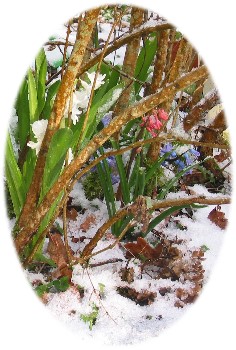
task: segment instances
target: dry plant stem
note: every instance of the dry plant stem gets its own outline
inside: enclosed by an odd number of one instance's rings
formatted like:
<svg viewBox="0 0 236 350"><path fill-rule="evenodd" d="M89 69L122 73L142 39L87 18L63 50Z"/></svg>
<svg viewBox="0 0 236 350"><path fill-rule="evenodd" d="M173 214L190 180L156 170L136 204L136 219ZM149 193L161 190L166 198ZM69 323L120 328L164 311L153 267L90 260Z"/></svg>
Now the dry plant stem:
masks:
<svg viewBox="0 0 236 350"><path fill-rule="evenodd" d="M20 252L30 239L34 232L39 226L40 222L47 212L56 198L63 189L70 182L72 177L77 173L93 153L117 131L129 121L137 118L151 110L163 102L169 99L169 97L193 83L206 76L209 73L204 65L199 68L194 70L178 79L174 82L163 88L160 91L141 100L130 107L122 114L115 117L108 126L103 129L90 140L84 149L82 149L79 155L67 166L62 174L57 181L45 196L36 210L29 209L22 222L21 229L15 240L17 251Z"/></svg>
<svg viewBox="0 0 236 350"><path fill-rule="evenodd" d="M171 65L172 54L173 44L175 40L176 33L176 29L174 28L170 30L169 37L169 42L167 52L166 62L165 71L165 77L167 77L169 73Z"/></svg>
<svg viewBox="0 0 236 350"><path fill-rule="evenodd" d="M166 23L162 23L164 24L151 25L147 26L143 26L129 34L125 34L120 38L111 43L111 44L107 49L105 55L106 56L115 51L122 46L133 40L134 38L139 37L144 37L155 31L160 31L173 28L172 24ZM99 52L94 58L90 59L87 63L82 65L81 69L78 72L78 79L84 73L96 64L100 60L101 52ZM60 70L48 80L46 84L47 85L60 74Z"/></svg>
<svg viewBox="0 0 236 350"><path fill-rule="evenodd" d="M104 248L100 250L95 252L96 253L91 254L88 256L84 255L84 250L80 258L81 259L84 261L87 261L93 257L101 253L110 249L113 249L120 241L125 235L129 229L135 225L135 223L134 221L130 221L122 231L116 240L111 244Z"/></svg>
<svg viewBox="0 0 236 350"><path fill-rule="evenodd" d="M69 36L71 32L70 25L67 26L67 31L65 43L64 48L63 56L63 60L61 72L61 80L62 78L64 73L66 60L66 55L68 46L68 42Z"/></svg>
<svg viewBox="0 0 236 350"><path fill-rule="evenodd" d="M165 77L165 79L168 83L172 83L179 77L182 72L183 74L183 68L182 63L185 59L188 46L186 39L182 38L174 61L170 69L169 75ZM153 162L157 159L159 154L160 144L158 143L153 143L150 147L147 155L149 159ZM170 112L171 106L175 93L169 96L169 100L167 98L161 106L168 114ZM167 122L166 120L163 124L162 130L164 128Z"/></svg>
<svg viewBox="0 0 236 350"><path fill-rule="evenodd" d="M104 310L105 312L116 325L117 325L117 323L110 315L104 306L101 300L101 298L99 294L97 294L97 290L95 288L90 276L87 268L86 267L86 271L91 284L93 289L94 294L97 296L100 304Z"/></svg>
<svg viewBox="0 0 236 350"><path fill-rule="evenodd" d="M41 183L42 181L47 152L53 135L58 129L63 116L67 100L71 91L73 85L79 68L82 62L85 51L91 35L92 30L99 14L101 8L99 8L89 12L87 16L85 16L81 26L81 32L78 39L75 44L62 80L57 94L49 120L47 129L39 152L33 176L23 209L19 219L19 227L23 226L26 217L36 208L40 192Z"/></svg>
<svg viewBox="0 0 236 350"><path fill-rule="evenodd" d="M126 73L130 76L135 76L135 70L139 52L140 44L140 37L133 40L127 44L125 54L123 65L123 69L125 73ZM130 98L133 87L133 81L123 76L122 80L124 84L125 88L121 94L115 106L114 111L114 115L117 115L123 112L130 104ZM133 7L131 12L131 16L130 31L131 32L142 25L144 16L144 11L139 8ZM116 200L122 201L122 197L121 184L119 184L116 195ZM118 141L119 139L119 131L113 137Z"/></svg>
<svg viewBox="0 0 236 350"><path fill-rule="evenodd" d="M174 113L172 123L172 128L171 126L172 130L175 126L178 118L179 112L179 108L181 104L182 94L183 96L183 91L181 91L180 94L179 98L178 103L174 111Z"/></svg>
<svg viewBox="0 0 236 350"><path fill-rule="evenodd" d="M83 139L89 116L89 114L91 107L93 97L95 89L96 81L98 77L103 59L110 40L110 39L115 27L117 24L119 20L121 15L119 16L118 16L114 22L110 31L104 47L103 51L99 60L93 83L90 96L86 113L79 139L78 144L79 145Z"/></svg>
<svg viewBox="0 0 236 350"><path fill-rule="evenodd" d="M75 44L69 41L67 41L67 43L64 41L54 40L56 41L48 41L44 43L44 46L62 46L67 45L68 48L68 46L72 46Z"/></svg>
<svg viewBox="0 0 236 350"><path fill-rule="evenodd" d="M160 23L162 24L148 25L144 25L130 33L124 35L119 39L113 42L111 46L108 47L105 53L105 57L122 46L135 39L144 35L147 35L151 33L156 31L160 31L172 28L174 27L171 24L167 23ZM100 59L102 53L98 53L95 57L91 59L88 63L80 68L78 72L78 77L85 72L95 65Z"/></svg>
<svg viewBox="0 0 236 350"><path fill-rule="evenodd" d="M71 252L68 241L67 222L67 210L68 192L65 186L64 191L64 196L65 198L63 206L63 229L64 235L65 247L69 264L71 264L72 259ZM71 125L71 121L73 102L73 87L72 87L70 96L69 107L67 123L68 121L68 127L72 126ZM66 166L70 163L68 163L69 157L69 151L67 151L65 162L65 166Z"/></svg>
<svg viewBox="0 0 236 350"><path fill-rule="evenodd" d="M50 230L50 229L55 221L59 215L60 210L63 206L64 203L67 199L67 194L65 193L60 202L60 206L59 204L53 216L47 226L44 230L40 235L33 249L30 254L24 262L24 267L28 266L33 260L34 256L35 255L44 239Z"/></svg>
<svg viewBox="0 0 236 350"><path fill-rule="evenodd" d="M112 263L123 262L123 260L119 258L112 258L114 259L105 260L107 261L102 261L97 263L89 264L89 267L92 268L108 264Z"/></svg>
<svg viewBox="0 0 236 350"><path fill-rule="evenodd" d="M135 38L127 44L125 54L123 65L123 71L130 76L135 76L135 69L138 55L140 46L140 37ZM126 87L124 91L121 95L116 104L114 111L115 115L119 114L125 110L129 104L131 91L133 86L130 82L130 78L123 77L122 81ZM131 12L130 33L141 26L143 22L144 11L139 8L133 7Z"/></svg>
<svg viewBox="0 0 236 350"><path fill-rule="evenodd" d="M147 85L149 83L145 82L144 82L130 75L119 69L115 66L114 66L111 64L110 64L104 60L103 59L103 63L107 65L107 66L113 70L117 71L119 74L127 78L131 81L136 82L143 86Z"/></svg>
<svg viewBox="0 0 236 350"><path fill-rule="evenodd" d="M216 205L229 204L231 201L231 199L227 197L212 198L208 198L204 196L190 196L186 198L165 200L161 200L154 203L150 210L151 211L158 209L166 208L176 206L196 204L211 205ZM130 209L136 202L123 208L119 211L111 218L100 227L94 236L91 240L86 246L82 252L81 257L82 259L87 257L91 255L97 244L101 240L105 233L112 225L125 216L130 213Z"/></svg>
<svg viewBox="0 0 236 350"><path fill-rule="evenodd" d="M191 111L184 120L183 125L184 125L184 129L186 132L191 130L201 119L204 114L218 103L219 103L220 99L218 95L216 90L213 90L213 92L209 94L204 97L193 107Z"/></svg>
<svg viewBox="0 0 236 350"><path fill-rule="evenodd" d="M165 68L166 64L167 54L169 35L169 30L165 30L165 31L160 32L158 50L156 56L153 75L152 81L149 89L148 90L148 94L153 94L159 88L160 88L162 80L163 80L163 75Z"/></svg>
<svg viewBox="0 0 236 350"><path fill-rule="evenodd" d="M68 241L67 221L67 205L68 193L66 191L66 187L65 189L65 193L66 199L63 206L63 223L64 239L65 247L69 264L73 261L73 258L71 254L70 247Z"/></svg>
<svg viewBox="0 0 236 350"><path fill-rule="evenodd" d="M80 259L84 260L82 259L89 257L99 241L102 239L105 233L112 225L125 216L128 212L128 207L129 206L125 207L119 211L110 219L101 226L97 231L95 235L85 247L81 254Z"/></svg>

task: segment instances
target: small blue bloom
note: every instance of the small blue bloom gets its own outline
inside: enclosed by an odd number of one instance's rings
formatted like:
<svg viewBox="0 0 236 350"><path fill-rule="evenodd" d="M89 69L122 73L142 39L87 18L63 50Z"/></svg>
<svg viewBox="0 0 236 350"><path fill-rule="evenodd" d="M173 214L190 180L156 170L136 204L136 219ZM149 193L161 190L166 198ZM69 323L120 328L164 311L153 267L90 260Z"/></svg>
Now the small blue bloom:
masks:
<svg viewBox="0 0 236 350"><path fill-rule="evenodd" d="M190 151L189 152L195 156L195 157L199 157L200 155L200 153L196 150L192 148L188 150Z"/></svg>
<svg viewBox="0 0 236 350"><path fill-rule="evenodd" d="M185 159L186 165L188 165L188 166L192 164L193 162L193 160L188 152L187 152L183 154L183 156Z"/></svg>
<svg viewBox="0 0 236 350"><path fill-rule="evenodd" d="M170 155L171 158L173 158L177 157L177 154L174 150Z"/></svg>
<svg viewBox="0 0 236 350"><path fill-rule="evenodd" d="M171 151L173 148L173 147L171 143L168 143L164 145L161 150L161 155L163 155L163 154L171 152Z"/></svg>
<svg viewBox="0 0 236 350"><path fill-rule="evenodd" d="M120 180L120 179L119 175L113 174L111 175L112 185L113 185L119 182Z"/></svg>
<svg viewBox="0 0 236 350"><path fill-rule="evenodd" d="M101 120L105 128L111 121L112 119L112 114L110 113L109 113L105 114L105 116L101 119L103 120Z"/></svg>
<svg viewBox="0 0 236 350"><path fill-rule="evenodd" d="M111 156L107 157L107 162L110 167L114 168L116 165L116 161L114 156Z"/></svg>
<svg viewBox="0 0 236 350"><path fill-rule="evenodd" d="M185 163L179 159L178 158L175 162L174 160L175 165L177 165L179 171L183 170L185 167Z"/></svg>

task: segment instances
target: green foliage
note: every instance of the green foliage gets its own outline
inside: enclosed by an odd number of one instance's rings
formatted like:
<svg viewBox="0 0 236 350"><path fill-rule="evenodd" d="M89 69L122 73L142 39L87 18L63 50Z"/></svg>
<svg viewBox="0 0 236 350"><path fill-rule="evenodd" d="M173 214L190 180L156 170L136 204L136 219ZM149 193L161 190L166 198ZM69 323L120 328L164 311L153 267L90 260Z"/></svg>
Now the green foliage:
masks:
<svg viewBox="0 0 236 350"><path fill-rule="evenodd" d="M105 291L105 285L102 283L98 283L99 291L99 293L100 297L104 297Z"/></svg>
<svg viewBox="0 0 236 350"><path fill-rule="evenodd" d="M14 209L10 194L9 189L6 182L4 182L5 190L6 204L7 210L7 214L10 220L11 219L15 217L15 215Z"/></svg>
<svg viewBox="0 0 236 350"><path fill-rule="evenodd" d="M25 190L21 172L18 166L13 149L12 143L11 140L10 135L8 135L7 140L6 148L5 169L7 183L13 205L14 211L16 218L18 218L25 199Z"/></svg>
<svg viewBox="0 0 236 350"><path fill-rule="evenodd" d="M206 245L202 245L201 248L201 249L204 253L209 250L211 249Z"/></svg>
<svg viewBox="0 0 236 350"><path fill-rule="evenodd" d="M98 174L95 170L94 172L89 173L83 181L83 187L85 194L85 195L88 200L92 200L96 198L103 199L104 195L103 191Z"/></svg>
<svg viewBox="0 0 236 350"><path fill-rule="evenodd" d="M73 134L70 128L64 128L58 130L53 136L49 148L47 155L46 161L43 178L43 186L41 195L43 199L43 197L55 182L60 174L67 152L67 151L71 145L72 141Z"/></svg>
<svg viewBox="0 0 236 350"><path fill-rule="evenodd" d="M84 322L89 324L89 329L92 330L92 328L95 324L98 316L99 308L94 302L92 305L92 311L90 313L86 314L82 314L80 315L80 319Z"/></svg>
<svg viewBox="0 0 236 350"><path fill-rule="evenodd" d="M144 44L139 54L135 70L135 77L140 80L144 82L147 80L149 68L153 60L157 50L157 38L155 34L151 34L149 38L144 41ZM135 87L135 94L138 95L140 91L142 86L137 82L136 81L134 85Z"/></svg>
<svg viewBox="0 0 236 350"><path fill-rule="evenodd" d="M46 284L42 284L36 287L35 290L35 291L39 297L42 297L45 292L48 293L54 286L54 292L56 289L56 292L65 292L69 287L69 281L67 276L65 276L53 281Z"/></svg>

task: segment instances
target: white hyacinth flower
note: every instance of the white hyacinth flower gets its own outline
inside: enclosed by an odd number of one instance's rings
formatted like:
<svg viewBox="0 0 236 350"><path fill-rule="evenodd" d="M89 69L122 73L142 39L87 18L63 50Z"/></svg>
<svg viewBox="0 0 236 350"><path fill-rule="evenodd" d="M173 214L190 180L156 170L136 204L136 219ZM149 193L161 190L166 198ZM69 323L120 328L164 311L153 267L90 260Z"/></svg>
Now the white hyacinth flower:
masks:
<svg viewBox="0 0 236 350"><path fill-rule="evenodd" d="M68 150L68 164L72 163L71 162L74 158L72 151L72 150L70 147Z"/></svg>
<svg viewBox="0 0 236 350"><path fill-rule="evenodd" d="M99 88L103 83L104 85L104 81L103 80L105 79L106 75L105 73L104 75L98 74L95 85L95 90ZM92 86L94 81L96 72L88 73L87 71L87 75L91 83L91 87Z"/></svg>
<svg viewBox="0 0 236 350"><path fill-rule="evenodd" d="M37 142L29 141L27 144L29 147L36 150L36 155L38 154L41 147L42 142L47 128L48 122L48 120L40 119L42 120L35 121L32 125L31 123L32 130L37 140Z"/></svg>
<svg viewBox="0 0 236 350"><path fill-rule="evenodd" d="M81 110L87 109L89 101L96 72L90 73L87 72L87 75L90 81L90 84L89 84L83 80L81 80L81 86L82 86L79 91L75 91L73 95L73 101L72 114L71 118L74 125L78 122L79 118L79 116L82 112ZM96 78L95 90L99 88L104 83L105 73L104 75L98 74L97 79ZM68 116L68 102L65 111L66 119Z"/></svg>
<svg viewBox="0 0 236 350"><path fill-rule="evenodd" d="M74 96L73 103L73 107L76 106L76 108L80 108L83 109L87 108L91 91L90 89L89 91L86 89L80 89L79 91L75 91Z"/></svg>

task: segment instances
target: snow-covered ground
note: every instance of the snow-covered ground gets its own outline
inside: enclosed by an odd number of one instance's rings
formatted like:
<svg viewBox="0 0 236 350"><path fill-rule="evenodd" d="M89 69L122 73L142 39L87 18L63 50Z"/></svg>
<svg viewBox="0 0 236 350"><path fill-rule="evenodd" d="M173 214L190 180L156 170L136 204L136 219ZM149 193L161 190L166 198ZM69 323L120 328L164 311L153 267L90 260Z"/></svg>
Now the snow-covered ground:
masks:
<svg viewBox="0 0 236 350"><path fill-rule="evenodd" d="M95 256L90 260L90 264L95 264L112 259L120 259L120 261L90 268L82 268L79 264L74 266L72 278L73 285L67 291L59 293L48 293L46 297L46 307L56 318L61 320L71 331L80 335L81 339L85 340L91 337L104 344L114 345L127 344L134 344L150 337L156 337L164 329L168 327L182 315L192 304L188 304L178 307L176 292L177 289L191 290L193 286L192 282L183 278L173 281L169 278L154 279L147 273L141 273L139 259L130 259L129 268L134 268L134 281L130 283L121 280L120 270L126 266L124 243L117 244L115 248L105 251ZM221 246L225 233L217 226L208 219L208 215L214 206L210 206L196 210L192 218L184 215L177 217L178 221L185 229L179 229L174 222L170 222L167 227L163 222L155 227L156 231L161 231L168 240L175 240L176 236L180 242L176 245L183 255L185 261L191 263L192 253L202 247L206 247L202 264L204 271L203 286L207 283ZM69 221L69 237L78 238L85 235L86 239L81 243L73 243L70 239L70 244L73 250L78 253L102 224L108 218L105 205L100 200L100 210L83 201L87 208L84 214L78 215L75 221ZM120 295L117 291L117 287L123 287L128 286L138 291L147 291L157 293L153 304L141 306L134 301ZM81 320L81 315L87 315L91 313L94 303L99 309L95 324L90 331L88 324ZM108 232L98 244L94 252L103 249L115 240ZM91 214L97 219L91 224L86 233L81 231L80 226ZM196 185L190 188L197 194L203 194L210 197L217 196L208 192L203 186ZM27 272L28 279L32 282L39 280L45 283L43 274L35 274ZM82 195L81 186L77 187L72 193L74 197ZM229 217L229 206L223 205L220 209ZM155 237L150 233L146 239L151 242ZM163 295L159 292L164 289L168 291ZM83 295L78 291L78 287L83 289ZM99 200L95 200L96 204L99 205ZM79 199L74 198L75 203Z"/></svg>

